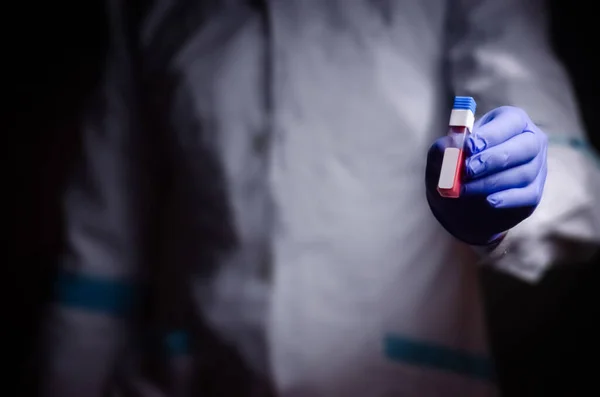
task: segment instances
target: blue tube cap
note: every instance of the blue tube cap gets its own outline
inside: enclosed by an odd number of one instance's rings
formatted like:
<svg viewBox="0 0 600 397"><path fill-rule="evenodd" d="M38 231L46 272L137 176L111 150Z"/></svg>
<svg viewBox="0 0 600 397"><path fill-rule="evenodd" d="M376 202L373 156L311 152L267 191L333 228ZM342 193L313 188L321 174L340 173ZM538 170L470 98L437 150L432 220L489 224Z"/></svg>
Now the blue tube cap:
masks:
<svg viewBox="0 0 600 397"><path fill-rule="evenodd" d="M474 98L466 96L455 96L454 102L453 109L460 109L469 110L474 114L475 114L476 108L476 103L474 99Z"/></svg>

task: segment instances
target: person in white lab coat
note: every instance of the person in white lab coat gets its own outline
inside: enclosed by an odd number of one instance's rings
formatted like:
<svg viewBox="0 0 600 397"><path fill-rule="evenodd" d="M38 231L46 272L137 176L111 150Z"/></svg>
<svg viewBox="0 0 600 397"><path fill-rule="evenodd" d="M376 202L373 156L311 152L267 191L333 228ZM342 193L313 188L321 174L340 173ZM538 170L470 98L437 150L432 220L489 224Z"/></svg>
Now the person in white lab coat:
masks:
<svg viewBox="0 0 600 397"><path fill-rule="evenodd" d="M309 397L328 396L496 396L492 356L488 347L477 274L479 266L492 266L530 282L537 282L552 264L589 255L600 244L600 207L594 204L600 188L600 171L589 154L581 150L585 135L568 78L548 45L543 1L495 0L417 0L156 1L137 26L118 0L108 1L111 39L103 83L83 122L83 157L65 194L67 243L46 328L42 395L66 397L199 395ZM453 94L475 97L480 115L506 104L523 110L548 138L547 173L543 200L532 215L514 227L489 256L450 235L431 213L423 185L429 146L446 133Z"/></svg>

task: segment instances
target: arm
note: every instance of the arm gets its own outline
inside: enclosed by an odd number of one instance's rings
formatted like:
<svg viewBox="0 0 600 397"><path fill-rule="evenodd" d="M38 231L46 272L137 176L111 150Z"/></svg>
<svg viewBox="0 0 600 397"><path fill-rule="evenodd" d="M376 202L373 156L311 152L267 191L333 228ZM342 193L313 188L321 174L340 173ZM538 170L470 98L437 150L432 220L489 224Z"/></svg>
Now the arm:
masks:
<svg viewBox="0 0 600 397"><path fill-rule="evenodd" d="M45 362L43 368L42 395L68 397L104 395L108 383L114 375L126 335L126 331L145 261L144 254L154 198L153 171L150 164L152 143L139 118L138 99L132 52L127 38L125 17L117 2L110 2L108 11L110 34L109 52L100 88L89 105L82 124L81 139L82 157L66 189L64 199L66 249L60 261L55 290L55 295L44 334Z"/></svg>
<svg viewBox="0 0 600 397"><path fill-rule="evenodd" d="M553 54L547 36L543 1L451 0L451 45L449 55L452 67L453 88L457 94L474 96L482 113L503 105L511 105L524 109L535 123L548 134L550 144L548 150L548 173L542 201L532 216L512 229L500 243L493 248L486 259L496 267L528 281L537 281L549 266L564 259L575 260L588 258L600 244L600 207L594 203L600 192L600 170L590 151L581 150L586 147L582 124L578 116L574 96L565 72Z"/></svg>

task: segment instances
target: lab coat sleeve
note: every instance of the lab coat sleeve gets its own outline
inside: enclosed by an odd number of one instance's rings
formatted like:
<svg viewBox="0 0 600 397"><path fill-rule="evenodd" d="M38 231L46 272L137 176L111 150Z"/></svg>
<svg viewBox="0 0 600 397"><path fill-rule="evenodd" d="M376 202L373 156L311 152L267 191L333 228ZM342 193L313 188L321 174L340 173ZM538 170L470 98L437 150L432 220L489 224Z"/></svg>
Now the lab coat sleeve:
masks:
<svg viewBox="0 0 600 397"><path fill-rule="evenodd" d="M549 136L548 161L548 175L542 201L532 216L511 230L499 246L484 254L484 262L529 282L537 282L552 264L567 260L571 262L588 259L600 246L600 207L597 203L600 192L600 167L594 152L587 143L572 89L565 71L553 53L548 36L545 2L541 0L526 1L518 0L451 0L449 9L450 59L452 83L456 95L471 95L477 100L479 115L499 106L510 105L523 108L531 118Z"/></svg>
<svg viewBox="0 0 600 397"><path fill-rule="evenodd" d="M139 288L145 263L144 252L154 208L155 186L151 164L152 139L141 123L134 69L125 18L117 1L110 1L108 9L110 37L109 49L103 77L98 90L89 103L82 122L80 160L75 166L64 195L64 220L66 247L59 263L54 295L43 333L42 396L93 397L104 395L116 372Z"/></svg>

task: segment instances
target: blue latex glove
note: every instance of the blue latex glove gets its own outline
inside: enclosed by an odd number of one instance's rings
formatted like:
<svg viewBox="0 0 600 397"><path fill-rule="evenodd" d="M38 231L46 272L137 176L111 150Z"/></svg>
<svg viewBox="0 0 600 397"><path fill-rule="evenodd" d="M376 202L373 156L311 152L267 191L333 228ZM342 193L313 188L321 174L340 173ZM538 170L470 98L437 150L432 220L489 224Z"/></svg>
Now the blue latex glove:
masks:
<svg viewBox="0 0 600 397"><path fill-rule="evenodd" d="M426 174L426 184L427 200L434 215L444 228L455 237L469 244L480 245L491 244L504 232L515 226L531 215L541 200L547 172L547 137L530 119L526 112L519 108L506 106L492 110L475 123L473 131L465 143L465 167L463 171L463 184L460 197L456 199L441 197L436 189L439 177L444 151L450 141L448 137L439 138L431 147L428 154Z"/></svg>

